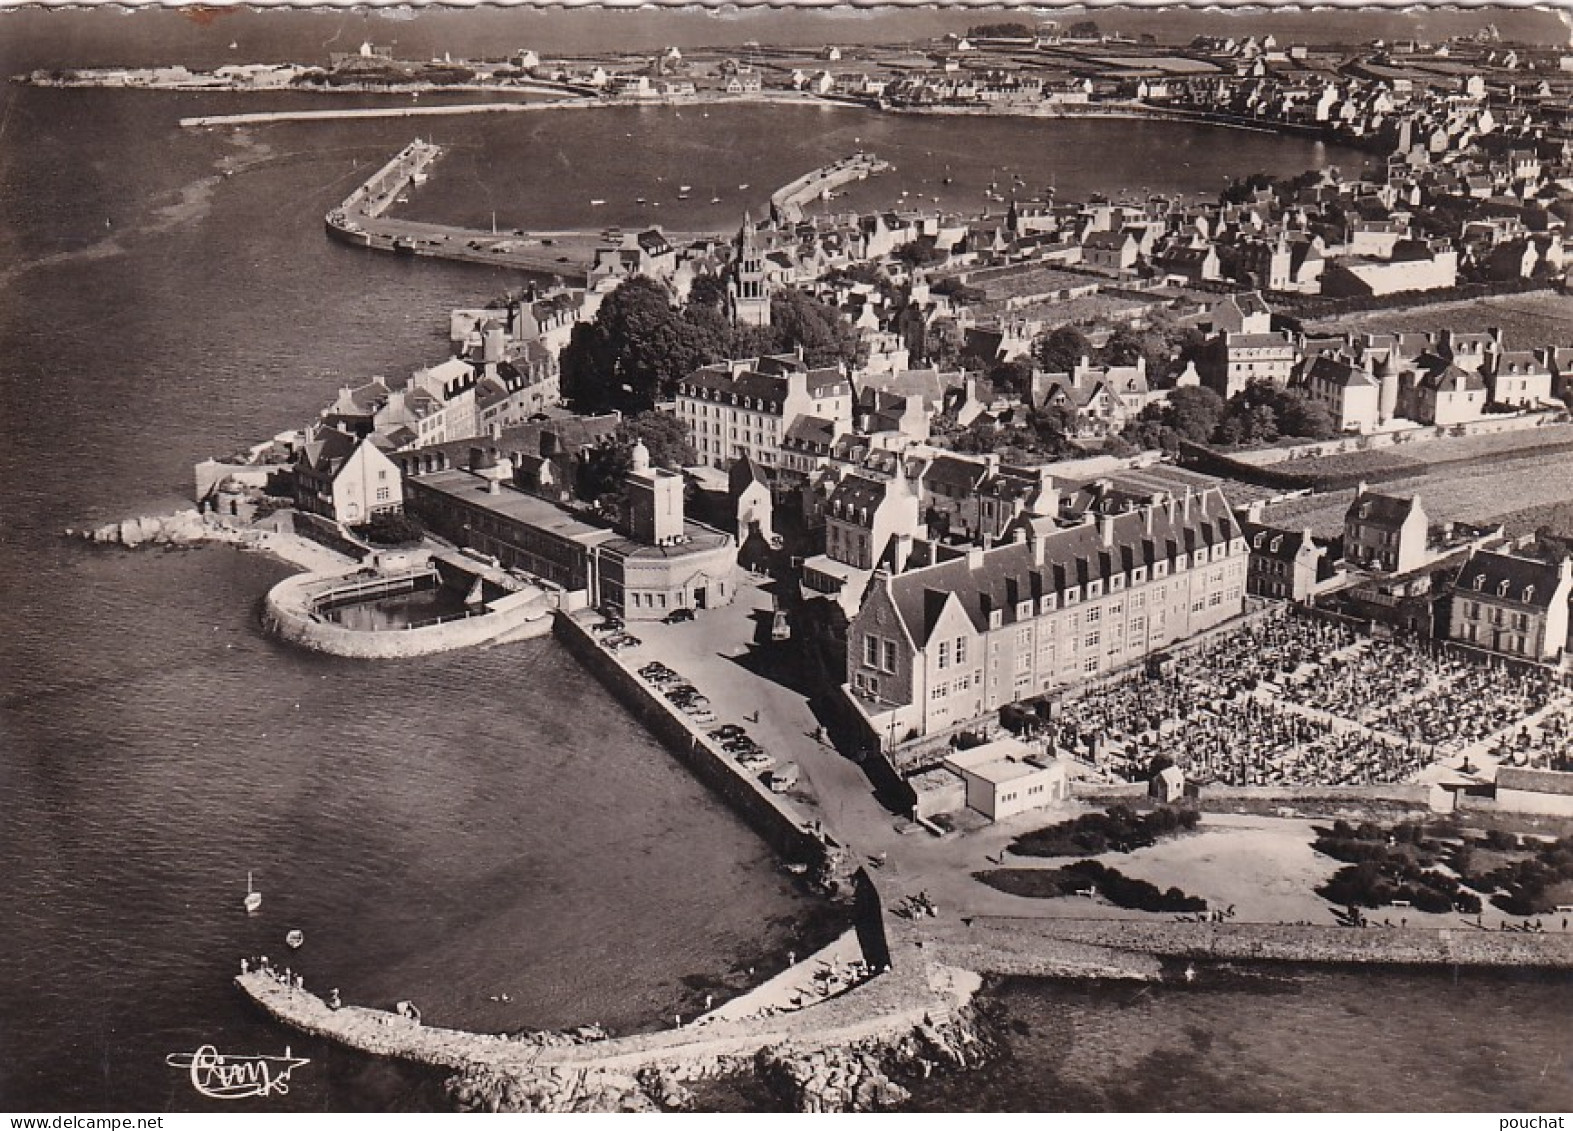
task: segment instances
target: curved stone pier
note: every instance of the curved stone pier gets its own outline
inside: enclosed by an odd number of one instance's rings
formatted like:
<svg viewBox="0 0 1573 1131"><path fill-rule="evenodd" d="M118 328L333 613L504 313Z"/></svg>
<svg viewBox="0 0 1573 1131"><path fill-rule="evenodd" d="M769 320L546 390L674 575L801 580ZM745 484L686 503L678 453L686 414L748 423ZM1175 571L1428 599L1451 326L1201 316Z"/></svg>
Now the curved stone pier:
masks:
<svg viewBox="0 0 1573 1131"><path fill-rule="evenodd" d="M266 596L263 617L265 627L282 640L323 653L358 659L395 659L429 655L492 643L511 642L549 634L552 628L552 605L545 592L521 592L490 604L486 611L425 626L364 632L334 623L317 612L318 606L353 587L370 583L356 574L311 574L291 576L276 584ZM405 572L411 577L429 575L430 568ZM382 580L397 581L402 574L386 575Z"/></svg>
<svg viewBox="0 0 1573 1131"><path fill-rule="evenodd" d="M332 1009L318 996L258 970L239 975L235 984L273 1018L300 1031L373 1055L401 1058L483 1079L513 1081L538 1098L542 1079L576 1081L565 1093L581 1109L598 1082L625 1081L653 1072L674 1079L691 1079L715 1072L718 1064L741 1067L766 1050L794 1057L875 1044L892 1046L915 1039L933 1048L955 1043L946 1033L963 1033L962 1042L971 1041L962 1015L982 982L978 975L929 960L914 943L897 946L893 968L837 996L800 1010L692 1025L677 1029L603 1040L579 1041L553 1035L510 1036L469 1032L424 1024L393 1012L350 1005ZM816 955L798 967L821 961Z"/></svg>

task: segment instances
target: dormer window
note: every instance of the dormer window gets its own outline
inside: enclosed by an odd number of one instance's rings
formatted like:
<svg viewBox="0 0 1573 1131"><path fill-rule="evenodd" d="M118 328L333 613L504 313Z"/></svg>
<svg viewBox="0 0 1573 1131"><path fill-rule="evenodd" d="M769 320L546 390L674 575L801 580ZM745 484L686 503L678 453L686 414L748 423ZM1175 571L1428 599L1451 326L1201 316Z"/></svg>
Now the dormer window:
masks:
<svg viewBox="0 0 1573 1131"><path fill-rule="evenodd" d="M1265 533L1260 533L1255 537L1253 545L1255 549L1259 550L1263 548L1264 542L1266 537ZM1272 549L1276 550L1276 540Z"/></svg>
<svg viewBox="0 0 1573 1131"><path fill-rule="evenodd" d="M1523 597L1523 601L1527 603L1533 601L1534 589L1534 585L1530 584L1525 586Z"/></svg>
<svg viewBox="0 0 1573 1131"><path fill-rule="evenodd" d="M1509 592L1510 583L1506 578L1499 583L1497 591L1498 597L1507 597Z"/></svg>
<svg viewBox="0 0 1573 1131"><path fill-rule="evenodd" d="M1478 574L1473 580L1473 589L1476 591L1482 591L1484 586L1485 578L1484 574Z"/></svg>

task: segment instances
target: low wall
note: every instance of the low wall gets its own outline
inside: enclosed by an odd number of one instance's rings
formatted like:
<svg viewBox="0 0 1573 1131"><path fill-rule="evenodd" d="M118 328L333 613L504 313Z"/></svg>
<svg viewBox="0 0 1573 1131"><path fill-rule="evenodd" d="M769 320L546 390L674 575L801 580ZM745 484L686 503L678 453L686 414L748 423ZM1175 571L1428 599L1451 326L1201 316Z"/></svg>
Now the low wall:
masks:
<svg viewBox="0 0 1573 1131"><path fill-rule="evenodd" d="M795 861L814 861L823 855L823 845L809 828L807 819L789 801L775 794L708 741L680 711L596 642L586 628L570 616L560 613L555 618L556 636L626 707L704 783L737 811L773 848Z"/></svg>
<svg viewBox="0 0 1573 1131"><path fill-rule="evenodd" d="M1030 922L981 916L974 925L1020 932L1043 939L1182 959L1327 963L1573 968L1573 933L1528 933L1467 927L1435 929L1354 928L1241 923L1197 923L1172 921L1047 919Z"/></svg>
<svg viewBox="0 0 1573 1131"><path fill-rule="evenodd" d="M330 579L320 573L288 577L270 589L264 602L263 623L268 632L289 643L323 653L354 659L401 659L446 652L483 644L506 634L513 641L551 632L550 610L545 602L494 611L425 627L369 631L347 628L325 619L312 611L313 601L308 592Z"/></svg>
<svg viewBox="0 0 1573 1131"><path fill-rule="evenodd" d="M320 997L255 971L238 976L234 982L261 1009L276 1020L308 1034L367 1053L460 1070L482 1068L519 1074L554 1070L631 1072L649 1066L680 1068L720 1057L749 1057L764 1048L790 1043L795 1049L838 1048L866 1040L898 1040L912 1032L945 1023L968 1004L981 983L976 975L928 963L920 951L905 946L893 969L840 995L801 1010L576 1044L550 1043L424 1025L395 1013L349 1005L333 1010Z"/></svg>
<svg viewBox="0 0 1573 1131"><path fill-rule="evenodd" d="M1307 442L1300 444L1229 453L1229 458L1256 467L1264 467L1304 458L1320 458L1359 451L1396 447L1403 448L1410 444L1439 439L1523 431L1553 426L1556 413L1541 412L1510 415L1493 415L1451 426L1434 426L1418 425L1412 428Z"/></svg>

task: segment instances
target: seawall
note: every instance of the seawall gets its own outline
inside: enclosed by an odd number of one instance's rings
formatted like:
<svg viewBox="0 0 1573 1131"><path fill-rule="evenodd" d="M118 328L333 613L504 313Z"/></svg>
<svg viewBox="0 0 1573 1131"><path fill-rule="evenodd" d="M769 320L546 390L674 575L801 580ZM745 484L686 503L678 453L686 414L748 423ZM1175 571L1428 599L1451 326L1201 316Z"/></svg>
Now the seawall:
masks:
<svg viewBox="0 0 1573 1131"><path fill-rule="evenodd" d="M972 1042L965 1011L982 982L977 975L929 961L913 944L901 944L896 967L838 995L802 1009L603 1040L577 1040L557 1034L479 1034L429 1025L394 1012L348 1005L335 1009L306 989L288 985L271 974L250 970L234 982L268 1016L299 1031L372 1055L393 1057L457 1071L478 1090L527 1097L525 1110L605 1110L608 1097L665 1090L652 1072L680 1081L748 1067L764 1054L779 1063L861 1048L909 1047L921 1052Z"/></svg>
<svg viewBox="0 0 1573 1131"><path fill-rule="evenodd" d="M811 829L807 818L789 801L772 792L707 739L693 723L612 654L600 647L585 627L569 614L559 612L554 618L556 634L570 652L696 776L738 812L775 850L793 861L818 861L825 847Z"/></svg>
<svg viewBox="0 0 1573 1131"><path fill-rule="evenodd" d="M1052 947L1076 946L1145 956L1187 960L1261 961L1318 964L1423 965L1573 969L1573 932L1534 933L1492 930L1466 925L1442 929L1315 926L1247 923L1203 923L1149 920L1031 919L981 916L973 920L972 930L985 932L979 938L997 940L981 947L968 947L966 934L947 933L941 952L956 962L968 957L983 972L1012 973L1018 971L989 960L993 952L1009 953L998 941L1009 935L1015 938L1014 949L1032 952L1032 939Z"/></svg>
<svg viewBox="0 0 1573 1131"><path fill-rule="evenodd" d="M270 633L289 643L327 654L356 659L403 659L477 646L506 637L510 642L548 634L551 630L551 616L544 595L540 601L515 603L487 612L420 627L369 631L347 628L325 618L315 611L316 605L353 579L340 575L306 574L288 577L269 590L264 603L263 624Z"/></svg>

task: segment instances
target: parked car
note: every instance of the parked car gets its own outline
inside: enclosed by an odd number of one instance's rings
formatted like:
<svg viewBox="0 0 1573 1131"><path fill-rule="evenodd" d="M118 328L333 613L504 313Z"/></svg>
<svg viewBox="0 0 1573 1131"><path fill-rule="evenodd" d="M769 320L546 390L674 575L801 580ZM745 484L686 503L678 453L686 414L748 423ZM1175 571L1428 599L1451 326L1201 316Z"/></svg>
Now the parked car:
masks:
<svg viewBox="0 0 1573 1131"><path fill-rule="evenodd" d="M729 723L709 732L710 738L724 741L745 736L747 731L739 725Z"/></svg>
<svg viewBox="0 0 1573 1131"><path fill-rule="evenodd" d="M663 622L668 625L692 621L696 618L692 608L680 607L673 610L663 618Z"/></svg>

